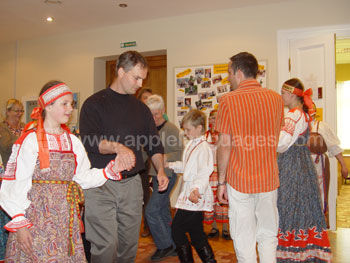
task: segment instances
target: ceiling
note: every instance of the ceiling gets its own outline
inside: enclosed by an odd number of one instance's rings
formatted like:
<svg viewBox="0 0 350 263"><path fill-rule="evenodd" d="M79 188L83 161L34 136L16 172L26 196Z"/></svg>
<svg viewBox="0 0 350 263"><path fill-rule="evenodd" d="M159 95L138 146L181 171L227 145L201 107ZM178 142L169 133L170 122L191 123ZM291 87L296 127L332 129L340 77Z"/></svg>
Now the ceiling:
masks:
<svg viewBox="0 0 350 263"><path fill-rule="evenodd" d="M0 44L13 41L37 38L57 34L68 33L95 28L114 25L130 23L139 21L174 16L179 16L187 14L236 8L254 5L261 5L271 3L294 1L292 0L221 0L217 1L211 0L0 0ZM50 23L46 21L46 16L51 16L56 19ZM129 6L125 9L118 6L123 2Z"/></svg>

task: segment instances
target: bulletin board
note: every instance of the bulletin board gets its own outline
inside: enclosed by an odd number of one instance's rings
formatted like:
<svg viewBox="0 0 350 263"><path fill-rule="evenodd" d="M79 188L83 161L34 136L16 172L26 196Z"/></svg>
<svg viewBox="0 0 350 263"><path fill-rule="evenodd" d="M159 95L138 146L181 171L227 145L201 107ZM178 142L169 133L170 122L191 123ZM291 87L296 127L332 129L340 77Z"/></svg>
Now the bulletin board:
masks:
<svg viewBox="0 0 350 263"><path fill-rule="evenodd" d="M228 63L224 64L218 64L204 65L180 67L176 67L174 72L175 78L175 123L179 128L183 116L191 109L197 109L203 111L209 116L210 110L217 109L221 97L225 94L231 91L230 84L228 80ZM267 87L267 60L259 60L258 75L257 79L264 89Z"/></svg>

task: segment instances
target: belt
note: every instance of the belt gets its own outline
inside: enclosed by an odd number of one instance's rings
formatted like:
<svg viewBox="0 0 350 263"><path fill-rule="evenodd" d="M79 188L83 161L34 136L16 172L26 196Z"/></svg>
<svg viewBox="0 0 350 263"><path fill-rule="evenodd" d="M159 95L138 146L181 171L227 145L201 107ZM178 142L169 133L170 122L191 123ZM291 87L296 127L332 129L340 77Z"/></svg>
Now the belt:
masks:
<svg viewBox="0 0 350 263"><path fill-rule="evenodd" d="M68 185L67 193L66 197L67 201L70 205L70 209L69 214L70 212L69 223L69 252L68 250L69 255L74 255L75 253L74 248L74 244L72 236L73 234L74 209L74 206L76 210L78 218L80 222L80 227L83 227L81 220L80 211L79 205L84 203L84 195L81 187L77 183L73 181L55 180L39 180L33 179L32 181L33 183L42 184L64 184Z"/></svg>
<svg viewBox="0 0 350 263"><path fill-rule="evenodd" d="M140 173L134 173L132 174L122 174L121 176L121 180L133 177L139 174Z"/></svg>

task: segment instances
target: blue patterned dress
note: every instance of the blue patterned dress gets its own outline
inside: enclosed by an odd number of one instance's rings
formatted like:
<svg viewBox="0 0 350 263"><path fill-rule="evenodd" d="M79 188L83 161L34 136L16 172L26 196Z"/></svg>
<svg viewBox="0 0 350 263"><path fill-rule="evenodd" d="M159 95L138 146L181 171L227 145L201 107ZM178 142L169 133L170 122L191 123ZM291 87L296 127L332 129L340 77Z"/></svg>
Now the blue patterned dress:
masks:
<svg viewBox="0 0 350 263"><path fill-rule="evenodd" d="M278 193L279 229L277 255L277 262L331 262L332 257L326 224L324 215L322 211L320 193L318 188L316 172L310 156L310 152L306 144L309 136L309 128L306 133L298 137L295 143L289 147L287 151L279 154L278 159L280 182Z"/></svg>
<svg viewBox="0 0 350 263"><path fill-rule="evenodd" d="M10 217L0 208L0 262L4 262L3 261L5 257L6 246L8 235L8 231L7 231L2 227L5 225L11 220ZM1 160L0 168L0 177L4 172L4 168ZM1 186L1 179L0 181L0 188Z"/></svg>

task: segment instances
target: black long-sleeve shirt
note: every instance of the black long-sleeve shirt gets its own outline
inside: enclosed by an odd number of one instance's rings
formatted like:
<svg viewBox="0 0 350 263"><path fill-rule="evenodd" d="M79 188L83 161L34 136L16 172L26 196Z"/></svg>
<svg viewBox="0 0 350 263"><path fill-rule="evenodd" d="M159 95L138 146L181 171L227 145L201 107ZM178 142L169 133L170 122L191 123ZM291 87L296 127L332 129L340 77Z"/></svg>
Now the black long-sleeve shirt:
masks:
<svg viewBox="0 0 350 263"><path fill-rule="evenodd" d="M143 145L149 157L155 154L164 152L162 144L159 137L158 132L151 113L147 106L132 95L127 95L118 93L108 88L89 97L84 103L81 110L80 119L80 130L81 138L89 157L92 167L99 168L103 168L107 165L109 161L115 158L116 154L100 154L98 146L102 139L118 142L132 149L136 157L136 165L132 170L123 172L123 174L134 174L144 169L144 164L141 151Z"/></svg>

